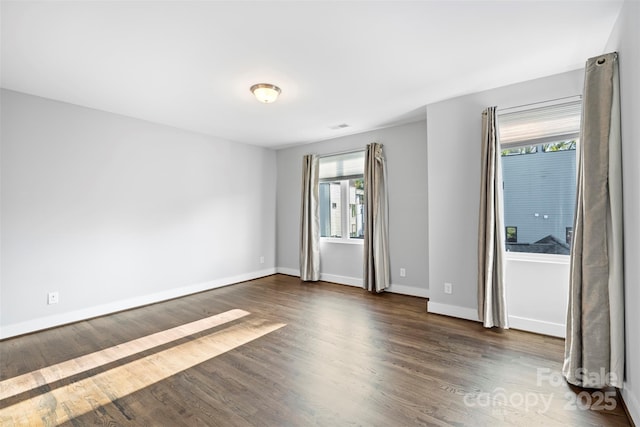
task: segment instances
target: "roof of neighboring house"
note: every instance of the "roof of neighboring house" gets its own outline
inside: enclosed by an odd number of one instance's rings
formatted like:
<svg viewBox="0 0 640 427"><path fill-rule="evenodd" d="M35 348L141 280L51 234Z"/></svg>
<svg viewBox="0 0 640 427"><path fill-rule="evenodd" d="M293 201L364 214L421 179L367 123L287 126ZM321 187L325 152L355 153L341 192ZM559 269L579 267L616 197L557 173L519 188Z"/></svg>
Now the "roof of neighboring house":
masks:
<svg viewBox="0 0 640 427"><path fill-rule="evenodd" d="M533 243L506 243L506 250L512 252L544 253L545 254L555 254L570 255L570 245L563 241L552 235L549 235Z"/></svg>

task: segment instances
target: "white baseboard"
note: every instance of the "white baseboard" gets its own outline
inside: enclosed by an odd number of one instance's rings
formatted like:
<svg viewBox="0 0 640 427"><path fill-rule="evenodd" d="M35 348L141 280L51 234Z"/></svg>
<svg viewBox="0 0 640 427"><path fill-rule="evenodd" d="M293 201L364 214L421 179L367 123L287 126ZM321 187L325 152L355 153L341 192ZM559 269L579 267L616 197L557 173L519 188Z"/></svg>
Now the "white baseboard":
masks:
<svg viewBox="0 0 640 427"><path fill-rule="evenodd" d="M321 273L320 276L320 280L328 282L333 283L358 287L362 287L362 279L352 277ZM279 273L297 277L300 277L300 272L299 270L281 267L277 267L277 273Z"/></svg>
<svg viewBox="0 0 640 427"><path fill-rule="evenodd" d="M631 393L624 383L621 392L624 403L631 418L632 418L633 424L637 426L640 425L640 404L637 396Z"/></svg>
<svg viewBox="0 0 640 427"><path fill-rule="evenodd" d="M424 298L428 298L429 294L427 289L420 288L406 285L392 284L387 290L387 292ZM321 273L320 280L339 284L357 287L362 287L363 279L359 278ZM288 268L278 267L276 272L298 277L300 276L299 270L292 269Z"/></svg>
<svg viewBox="0 0 640 427"><path fill-rule="evenodd" d="M362 279L358 278L336 275L321 273L320 276L320 280L333 283L345 285L361 287L362 285ZM300 277L300 271L296 269L287 268L281 267L277 267L277 273L279 273L297 277Z"/></svg>
<svg viewBox="0 0 640 427"><path fill-rule="evenodd" d="M362 287L363 281L361 278L350 277L330 274L320 273L320 280L323 281L357 287Z"/></svg>
<svg viewBox="0 0 640 427"><path fill-rule="evenodd" d="M479 321L478 316L477 310L464 307L457 306L445 304L430 301L427 305L428 312L431 313L444 315L475 321Z"/></svg>
<svg viewBox="0 0 640 427"><path fill-rule="evenodd" d="M555 323L515 316L509 316L509 328L556 337L564 338L566 330L564 324ZM430 301L427 306L430 313L445 315L464 319L468 320L479 321L477 310L464 307L457 306L439 303Z"/></svg>
<svg viewBox="0 0 640 427"><path fill-rule="evenodd" d="M275 267L263 270L214 280L206 282L168 290L156 293L114 302L50 316L35 319L23 322L5 325L0 328L0 339L3 339L88 319L142 306L172 299L233 284L270 275L277 273Z"/></svg>
<svg viewBox="0 0 640 427"><path fill-rule="evenodd" d="M298 277L300 277L300 272L298 269L294 269L282 267L277 267L276 270L277 273L293 276Z"/></svg>
<svg viewBox="0 0 640 427"><path fill-rule="evenodd" d="M565 338L566 332L566 325L564 324L555 323L533 319L526 318L515 316L509 316L509 328L516 329L546 335L562 338Z"/></svg>
<svg viewBox="0 0 640 427"><path fill-rule="evenodd" d="M429 291L430 290L426 289L407 285L397 284L391 284L387 291L390 292L405 295L418 297L425 298L429 298Z"/></svg>

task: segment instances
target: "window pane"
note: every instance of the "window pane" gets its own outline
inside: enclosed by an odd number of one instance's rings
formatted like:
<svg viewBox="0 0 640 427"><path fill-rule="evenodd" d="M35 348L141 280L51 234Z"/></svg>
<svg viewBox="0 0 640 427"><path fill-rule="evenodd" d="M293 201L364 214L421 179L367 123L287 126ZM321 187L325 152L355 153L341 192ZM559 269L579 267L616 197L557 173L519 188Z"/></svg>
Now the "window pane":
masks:
<svg viewBox="0 0 640 427"><path fill-rule="evenodd" d="M537 146L533 145L535 146L525 146L513 148L503 149L501 151L501 155L502 157L509 156L525 154L533 154L537 152Z"/></svg>
<svg viewBox="0 0 640 427"><path fill-rule="evenodd" d="M548 144L543 144L543 151L547 152L551 152L571 150L576 150L576 140L569 140L571 141L566 141Z"/></svg>
<svg viewBox="0 0 640 427"><path fill-rule="evenodd" d="M358 179L353 179L349 180L349 234L350 238L355 238L364 239L364 180L360 178Z"/></svg>
<svg viewBox="0 0 640 427"><path fill-rule="evenodd" d="M365 151L358 151L353 152L321 157L319 161L319 179L321 180L344 179L363 174L364 170L364 163Z"/></svg>
<svg viewBox="0 0 640 427"><path fill-rule="evenodd" d="M576 160L575 141L566 141L547 145L552 148L540 147L529 155L503 155L502 162L504 189L504 222L506 226L506 250L514 252L544 253L569 255L576 194Z"/></svg>
<svg viewBox="0 0 640 427"><path fill-rule="evenodd" d="M319 187L320 235L320 237L342 237L341 224L342 220L341 213L341 187L339 180L334 182L320 182Z"/></svg>

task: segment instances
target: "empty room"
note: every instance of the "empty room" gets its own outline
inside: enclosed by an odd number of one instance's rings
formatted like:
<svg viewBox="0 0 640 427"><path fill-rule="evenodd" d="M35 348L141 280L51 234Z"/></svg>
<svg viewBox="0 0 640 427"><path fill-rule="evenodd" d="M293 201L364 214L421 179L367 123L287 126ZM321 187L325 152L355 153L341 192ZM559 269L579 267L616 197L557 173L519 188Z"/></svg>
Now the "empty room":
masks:
<svg viewBox="0 0 640 427"><path fill-rule="evenodd" d="M640 420L640 224L640 120L640 2L636 0L230 1L0 0L0 426L533 426L635 426Z"/></svg>

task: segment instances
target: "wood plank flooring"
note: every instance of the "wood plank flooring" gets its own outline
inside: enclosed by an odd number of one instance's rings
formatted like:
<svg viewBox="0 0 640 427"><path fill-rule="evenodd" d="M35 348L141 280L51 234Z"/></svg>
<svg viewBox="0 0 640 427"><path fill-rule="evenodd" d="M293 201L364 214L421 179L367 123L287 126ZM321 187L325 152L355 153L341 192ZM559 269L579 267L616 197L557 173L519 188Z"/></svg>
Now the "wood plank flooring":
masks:
<svg viewBox="0 0 640 427"><path fill-rule="evenodd" d="M327 283L309 284L291 276L276 275L0 342L0 425L147 426L499 426L631 425L620 403L601 391L587 391L567 386L560 376L564 340L512 330L500 332L483 329L479 323L425 313L425 299L390 294L372 295L360 289Z"/></svg>

